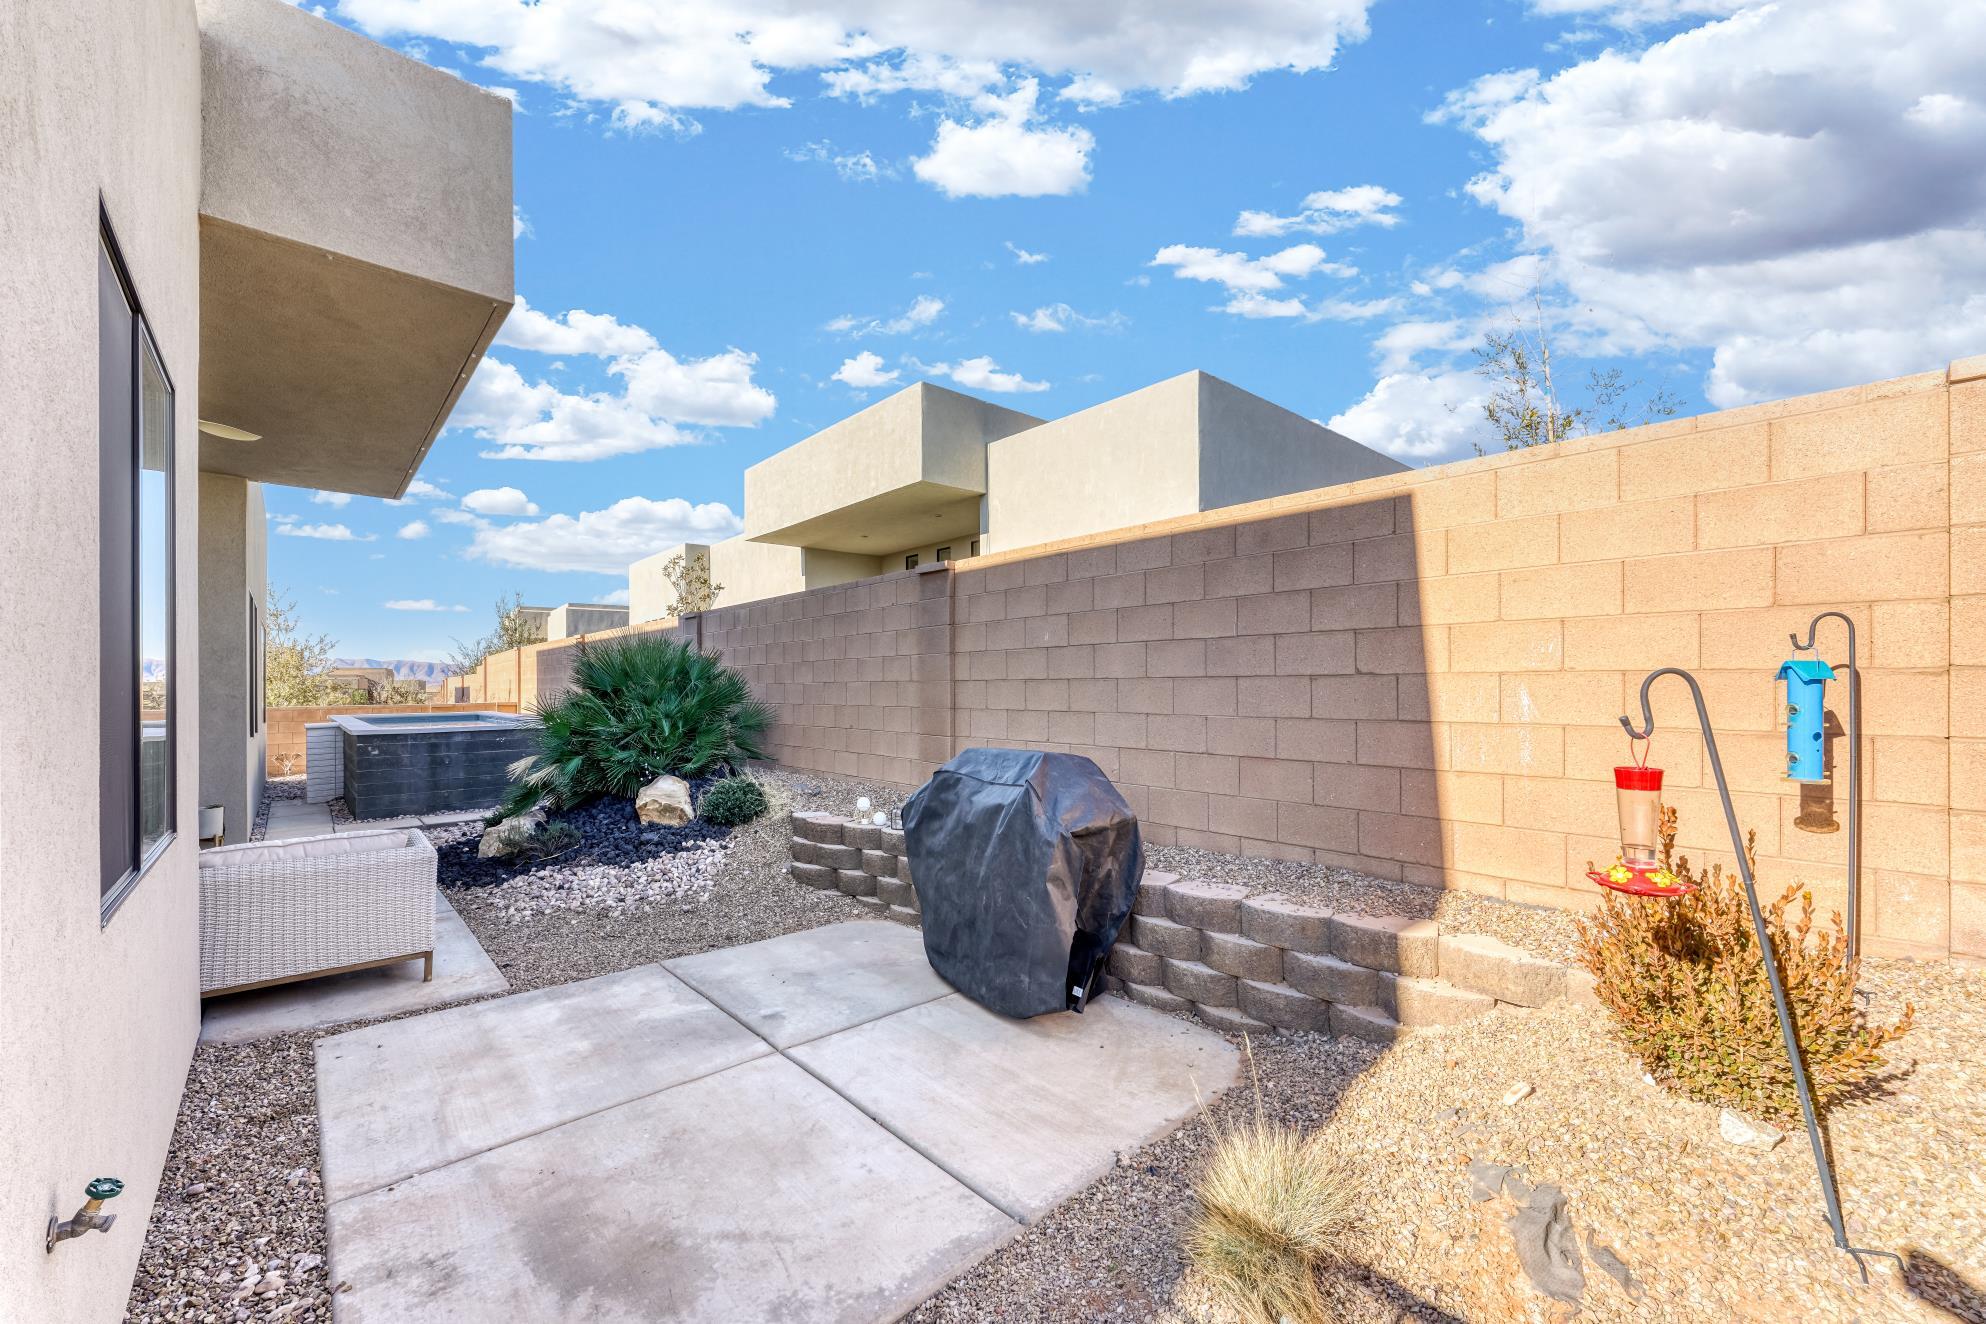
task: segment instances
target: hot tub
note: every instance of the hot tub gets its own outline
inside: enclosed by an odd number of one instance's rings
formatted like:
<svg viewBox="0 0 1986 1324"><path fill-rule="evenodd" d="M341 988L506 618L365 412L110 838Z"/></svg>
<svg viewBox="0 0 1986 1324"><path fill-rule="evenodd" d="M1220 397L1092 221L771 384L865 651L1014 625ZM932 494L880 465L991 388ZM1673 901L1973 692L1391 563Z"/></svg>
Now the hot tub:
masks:
<svg viewBox="0 0 1986 1324"><path fill-rule="evenodd" d="M538 752L538 721L533 717L490 711L446 713L334 714L330 718L340 728L345 800L354 817L364 820L487 808L500 801L510 785L506 769L517 759Z"/></svg>

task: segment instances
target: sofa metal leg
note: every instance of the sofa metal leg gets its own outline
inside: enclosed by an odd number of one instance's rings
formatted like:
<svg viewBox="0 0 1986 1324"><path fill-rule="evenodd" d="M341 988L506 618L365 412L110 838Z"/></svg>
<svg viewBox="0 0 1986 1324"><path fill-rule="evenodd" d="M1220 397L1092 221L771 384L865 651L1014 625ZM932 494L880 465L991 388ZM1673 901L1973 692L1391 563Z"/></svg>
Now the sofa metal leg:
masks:
<svg viewBox="0 0 1986 1324"><path fill-rule="evenodd" d="M424 953L424 969L423 982L432 982L433 968L434 958L432 950Z"/></svg>

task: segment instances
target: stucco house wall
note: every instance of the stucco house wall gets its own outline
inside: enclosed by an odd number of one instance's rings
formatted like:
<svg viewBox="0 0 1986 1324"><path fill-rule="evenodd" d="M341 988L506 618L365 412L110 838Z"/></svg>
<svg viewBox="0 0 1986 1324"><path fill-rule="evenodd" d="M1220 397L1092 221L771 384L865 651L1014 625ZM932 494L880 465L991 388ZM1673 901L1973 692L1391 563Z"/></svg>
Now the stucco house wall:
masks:
<svg viewBox="0 0 1986 1324"><path fill-rule="evenodd" d="M8 419L8 516L0 525L0 619L38 622L33 630L0 630L0 735L9 754L0 765L0 1097L0 1319L78 1324L121 1318L198 1028L196 855L200 626L196 581L200 498L197 410L202 351L199 321L200 51L192 4L75 3L0 6L0 253L0 418ZM47 611L47 604L98 602L98 234L100 201L116 234L175 391L176 838L106 926L99 923L98 616L93 610ZM124 1178L117 1227L44 1252L39 1231L50 1216L69 1217L94 1176Z"/></svg>

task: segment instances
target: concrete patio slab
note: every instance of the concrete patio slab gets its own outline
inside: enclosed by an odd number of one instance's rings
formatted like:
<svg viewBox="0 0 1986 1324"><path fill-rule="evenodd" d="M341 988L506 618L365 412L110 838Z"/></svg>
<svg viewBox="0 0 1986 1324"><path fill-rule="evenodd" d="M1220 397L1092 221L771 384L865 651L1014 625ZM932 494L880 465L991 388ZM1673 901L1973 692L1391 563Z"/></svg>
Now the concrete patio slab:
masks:
<svg viewBox="0 0 1986 1324"><path fill-rule="evenodd" d="M1198 1095L1209 1100L1236 1082L1240 1053L1213 1031L1114 997L1092 1001L1083 1015L1057 1014L1020 1021L998 1016L955 994L792 1049L788 1055L894 1134L1016 1220L1033 1221L1110 1169L1118 1154L1164 1136L1194 1113Z"/></svg>
<svg viewBox="0 0 1986 1324"><path fill-rule="evenodd" d="M783 1049L951 994L951 989L929 966L918 931L880 920L834 924L759 942L668 961L664 966L775 1046Z"/></svg>
<svg viewBox="0 0 1986 1324"><path fill-rule="evenodd" d="M611 975L326 1037L316 1044L321 1150L327 1200L345 1199L581 1117L770 1053L770 1047L660 967L649 965Z"/></svg>
<svg viewBox="0 0 1986 1324"><path fill-rule="evenodd" d="M201 1042L242 1043L276 1035L418 1010L505 991L509 984L441 894L437 892L434 979L424 983L419 959L388 967L331 976L213 999L204 1004L200 1035Z"/></svg>
<svg viewBox="0 0 1986 1324"><path fill-rule="evenodd" d="M386 1188L329 1205L329 1242L334 1278L352 1286L334 1297L338 1324L483 1324L491 1320L600 1324L663 1320L692 1324L770 1321L868 1323L895 1319L1017 1231L1016 1225L787 1060L768 1056L581 1119Z"/></svg>

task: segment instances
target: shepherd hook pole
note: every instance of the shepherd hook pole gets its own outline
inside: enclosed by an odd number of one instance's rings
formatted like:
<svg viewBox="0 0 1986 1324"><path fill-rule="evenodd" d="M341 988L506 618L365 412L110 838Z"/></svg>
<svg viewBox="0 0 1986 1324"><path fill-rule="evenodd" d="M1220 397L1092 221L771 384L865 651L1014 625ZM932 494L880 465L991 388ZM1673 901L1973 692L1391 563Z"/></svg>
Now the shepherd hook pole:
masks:
<svg viewBox="0 0 1986 1324"><path fill-rule="evenodd" d="M1748 853L1737 818L1700 687L1690 672L1672 666L1651 671L1643 680L1640 691L1643 726L1638 730L1625 714L1618 720L1632 739L1648 740L1655 726L1648 694L1654 681L1664 675L1676 675L1690 687L1709 761L1717 786L1752 919L1752 925L1774 999L1778 1022L1799 1098L1835 1244L1852 1255L1865 1283L1869 1277L1862 1256L1883 1255L1902 1263L1901 1257L1890 1252L1852 1246L1847 1238L1834 1175L1820 1131L1810 1086L1773 946L1757 896Z"/></svg>
<svg viewBox="0 0 1986 1324"><path fill-rule="evenodd" d="M1859 757L1861 730L1860 709L1860 673L1857 663L1856 630L1853 620L1842 611L1830 610L1815 616L1810 622L1805 644L1796 633L1789 635L1794 651L1812 651L1818 656L1817 633L1821 622L1830 617L1840 620L1846 628L1849 702L1848 741L1848 807L1847 956L1851 962L1859 956L1859 866L1860 862L1859 829L1860 786L1859 781Z"/></svg>

